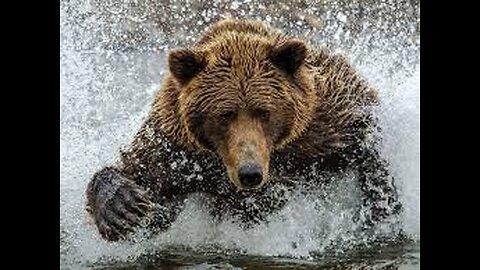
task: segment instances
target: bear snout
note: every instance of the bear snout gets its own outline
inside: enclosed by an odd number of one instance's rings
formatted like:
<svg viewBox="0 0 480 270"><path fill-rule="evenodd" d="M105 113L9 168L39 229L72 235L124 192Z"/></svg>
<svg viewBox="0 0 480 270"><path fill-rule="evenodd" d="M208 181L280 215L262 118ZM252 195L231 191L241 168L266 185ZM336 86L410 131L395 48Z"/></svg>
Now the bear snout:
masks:
<svg viewBox="0 0 480 270"><path fill-rule="evenodd" d="M258 187L262 182L263 177L262 166L258 164L254 163L247 163L240 166L238 172L239 180L244 189L253 189Z"/></svg>

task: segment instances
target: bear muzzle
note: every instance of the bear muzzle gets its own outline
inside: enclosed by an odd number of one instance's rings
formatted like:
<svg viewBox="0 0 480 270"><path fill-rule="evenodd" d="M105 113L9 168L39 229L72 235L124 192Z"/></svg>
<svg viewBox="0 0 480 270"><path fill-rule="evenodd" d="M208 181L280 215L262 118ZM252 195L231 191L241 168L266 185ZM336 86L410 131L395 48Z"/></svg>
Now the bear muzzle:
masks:
<svg viewBox="0 0 480 270"><path fill-rule="evenodd" d="M252 148L248 147L249 143L246 143L237 151L230 152L229 158L224 159L230 180L239 190L252 190L259 189L267 183L269 178L268 172L269 166L269 161L268 154L261 155L266 151L260 151L264 149L253 148L254 151L251 151Z"/></svg>
<svg viewBox="0 0 480 270"><path fill-rule="evenodd" d="M221 153L220 153L227 169L230 180L239 190L253 190L258 189L265 185L268 181L270 147L267 142L267 138L263 130L261 123L256 119L242 115L239 115L236 121L231 124L228 135L228 143Z"/></svg>

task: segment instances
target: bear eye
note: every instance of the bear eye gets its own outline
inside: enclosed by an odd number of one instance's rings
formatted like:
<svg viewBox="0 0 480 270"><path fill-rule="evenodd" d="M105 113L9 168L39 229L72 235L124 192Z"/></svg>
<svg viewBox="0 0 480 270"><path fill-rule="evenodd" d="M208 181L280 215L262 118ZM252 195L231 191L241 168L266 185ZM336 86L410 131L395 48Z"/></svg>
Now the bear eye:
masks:
<svg viewBox="0 0 480 270"><path fill-rule="evenodd" d="M254 116L260 119L265 122L268 122L270 118L270 112L268 110L262 109L256 109L254 112Z"/></svg>
<svg viewBox="0 0 480 270"><path fill-rule="evenodd" d="M221 114L220 113L220 117L219 115L221 121L224 122L228 122L232 120L234 117L235 119L236 113L233 111L227 111L229 112L225 112Z"/></svg>

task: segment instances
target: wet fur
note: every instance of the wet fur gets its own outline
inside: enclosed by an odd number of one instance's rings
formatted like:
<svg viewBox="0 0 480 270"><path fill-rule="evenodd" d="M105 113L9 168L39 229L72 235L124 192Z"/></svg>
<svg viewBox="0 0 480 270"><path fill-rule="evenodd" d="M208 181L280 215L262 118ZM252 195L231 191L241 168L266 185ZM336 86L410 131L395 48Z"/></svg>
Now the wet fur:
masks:
<svg viewBox="0 0 480 270"><path fill-rule="evenodd" d="M165 230L174 219L187 195L196 192L208 193L213 200L212 214L235 215L245 222L264 220L269 213L282 207L286 203L285 194L293 185L279 180L301 178L305 181L318 181L311 173L312 165L326 172L340 173L350 170L356 171L363 194L363 204L368 210L366 226L371 226L389 216L398 214L401 208L392 178L388 172L388 165L379 155L371 138L376 127L370 108L377 104L376 92L343 57L324 48L315 48L301 41L295 40L259 22L226 20L213 25L199 41L190 49L193 54L184 50L173 50L170 55L170 62L180 59L179 54L186 53L194 57L182 59L182 64L193 66L190 70L172 69L155 99L151 112L129 148L121 153L121 159L113 166L105 168L93 176L87 191L88 207L103 237L110 240L116 240L129 231L110 221L126 215L128 206L139 202L126 199L118 194L134 188L143 196L144 203L168 208L166 219L156 226ZM229 180L224 161L215 151L230 131L221 120L222 113L231 110L234 102L227 102L236 96L238 90L255 92L254 96L259 107L265 107L272 112L270 123L263 128L269 137L268 146L271 150L269 164L271 181L260 190L253 192L237 192L237 188ZM306 48L304 58L282 60L282 46L288 42L301 42L299 49ZM112 190L116 182L129 182L113 194L104 191ZM101 214L101 207L112 207L114 214ZM246 203L247 198L254 198L258 208ZM136 213L139 219L149 214ZM106 224L117 229L105 229ZM146 212L154 210L145 207ZM289 67L282 70L279 66Z"/></svg>

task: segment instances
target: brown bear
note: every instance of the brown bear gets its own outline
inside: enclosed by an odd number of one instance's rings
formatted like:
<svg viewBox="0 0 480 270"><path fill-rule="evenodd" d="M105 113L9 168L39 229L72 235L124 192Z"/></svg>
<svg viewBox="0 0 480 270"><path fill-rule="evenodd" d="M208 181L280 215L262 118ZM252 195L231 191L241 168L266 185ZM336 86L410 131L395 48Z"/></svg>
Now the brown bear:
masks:
<svg viewBox="0 0 480 270"><path fill-rule="evenodd" d="M388 171L388 165L380 156L376 148L375 130L378 126L371 109L378 104L377 94L347 61L344 57L325 48L315 48L304 41L293 38L260 22L228 19L218 22L209 28L202 38L190 48L172 50L168 57L169 73L155 99L150 113L128 149L121 152L119 163L105 168L94 175L87 188L88 211L92 214L101 236L109 240L122 239L146 220L150 229L166 229L176 217L187 195L194 193L206 193L212 200L212 214L220 217L225 215L237 217L245 224L254 224L265 219L268 214L282 207L286 201L285 193L299 181L322 184L321 175L355 172L363 195L364 221L366 227L372 226L388 217L400 213L401 207L393 180Z"/></svg>

